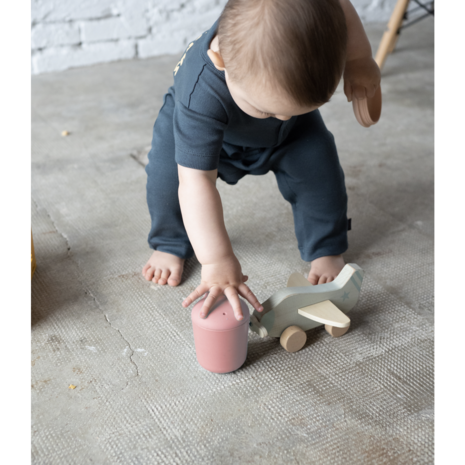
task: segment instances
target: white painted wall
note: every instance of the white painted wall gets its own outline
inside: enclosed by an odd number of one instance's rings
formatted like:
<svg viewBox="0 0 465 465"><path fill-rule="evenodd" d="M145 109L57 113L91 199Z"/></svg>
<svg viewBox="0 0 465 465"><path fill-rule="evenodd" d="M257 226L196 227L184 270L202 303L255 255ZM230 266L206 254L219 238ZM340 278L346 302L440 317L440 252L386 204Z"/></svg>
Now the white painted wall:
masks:
<svg viewBox="0 0 465 465"><path fill-rule="evenodd" d="M31 0L32 8L32 24L31 41L33 74L63 70L68 68L137 57L143 58L165 54L182 53L188 43L211 26L219 16L227 0ZM387 21L397 0L352 0L363 22Z"/></svg>

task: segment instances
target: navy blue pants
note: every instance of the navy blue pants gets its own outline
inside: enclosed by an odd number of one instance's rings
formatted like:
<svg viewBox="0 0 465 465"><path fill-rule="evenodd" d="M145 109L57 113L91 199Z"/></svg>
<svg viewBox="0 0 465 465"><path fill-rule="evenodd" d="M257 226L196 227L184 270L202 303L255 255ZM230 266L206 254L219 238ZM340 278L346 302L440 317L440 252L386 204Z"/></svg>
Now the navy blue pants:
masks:
<svg viewBox="0 0 465 465"><path fill-rule="evenodd" d="M236 184L245 174L262 175L272 170L275 174L280 192L292 207L296 235L301 256L304 261L310 261L323 256L343 254L348 248L347 233L348 226L347 213L347 197L344 180L344 174L339 162L333 135L327 130L319 111L315 111L298 117L287 137L279 146L259 149L235 146L224 142L217 176L229 184ZM169 117L170 111L161 112L154 126L152 147L148 155L149 162L146 168L147 176L147 200L151 218L151 226L148 241L152 249L170 253L181 258L190 258L194 252L184 227L178 197L179 178L174 153L174 140L172 122ZM172 105L172 99L167 99L165 105Z"/></svg>

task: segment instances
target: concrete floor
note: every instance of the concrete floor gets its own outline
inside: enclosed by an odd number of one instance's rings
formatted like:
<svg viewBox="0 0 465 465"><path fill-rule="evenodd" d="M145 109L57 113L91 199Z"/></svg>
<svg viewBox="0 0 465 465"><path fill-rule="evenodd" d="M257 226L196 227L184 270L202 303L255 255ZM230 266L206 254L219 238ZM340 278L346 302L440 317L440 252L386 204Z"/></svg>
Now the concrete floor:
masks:
<svg viewBox="0 0 465 465"><path fill-rule="evenodd" d="M285 352L276 339L249 334L248 360L240 370L224 376L204 371L196 362L189 311L181 308L181 300L199 283L200 267L195 258L187 262L183 281L177 289L151 285L139 273L150 253L146 241L150 221L145 201L145 154L150 143L152 127L179 56L112 63L32 77L32 223L38 267L32 283L32 461L36 464L200 464L382 464L433 463L433 20L426 19L402 33L396 52L388 58L383 74L383 115L379 124L367 130L358 125L341 89L321 111L337 142L349 194L349 215L353 220L346 260L360 265L366 272L359 303L351 313L351 331L334 340L320 327L309 332L306 347L293 355ZM291 208L280 196L273 174L242 179L236 187L218 183L225 210L225 221L235 250L253 290L262 302L285 283L290 272L308 273L309 265L300 259L294 234ZM373 25L367 29L375 51L385 26Z"/></svg>

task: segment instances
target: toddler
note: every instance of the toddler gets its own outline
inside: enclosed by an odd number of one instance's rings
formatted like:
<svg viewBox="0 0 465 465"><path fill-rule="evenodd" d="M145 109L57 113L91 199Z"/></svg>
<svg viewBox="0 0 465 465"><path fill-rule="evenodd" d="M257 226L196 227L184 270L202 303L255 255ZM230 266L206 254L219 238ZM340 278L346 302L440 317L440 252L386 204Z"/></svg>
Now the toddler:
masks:
<svg viewBox="0 0 465 465"><path fill-rule="evenodd" d="M273 170L281 193L292 206L297 240L301 258L311 263L308 279L313 285L333 281L344 266L343 254L347 249L347 198L343 173L332 134L326 128L318 108L330 100L343 74L346 99L372 97L380 83L380 71L372 57L371 48L358 15L349 0L229 0L220 17L212 27L189 45L174 71L174 83L167 92L153 129L153 138L147 168L147 201L152 220L148 241L154 251L142 272L146 279L162 285L176 286L180 283L185 259L195 254L202 266L201 283L182 303L185 308L208 291L201 313L205 317L217 298L224 293L230 302L238 320L243 318L238 295L242 296L258 311L264 310L246 283L247 279L233 251L224 223L221 199L216 187L217 177L230 184L236 184L245 174L262 175Z"/></svg>

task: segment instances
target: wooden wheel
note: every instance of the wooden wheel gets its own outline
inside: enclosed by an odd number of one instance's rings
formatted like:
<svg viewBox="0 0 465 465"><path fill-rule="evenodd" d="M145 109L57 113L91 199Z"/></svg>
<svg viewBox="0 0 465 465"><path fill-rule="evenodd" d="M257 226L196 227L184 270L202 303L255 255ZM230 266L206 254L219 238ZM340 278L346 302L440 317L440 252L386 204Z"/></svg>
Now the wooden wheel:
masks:
<svg viewBox="0 0 465 465"><path fill-rule="evenodd" d="M345 334L348 330L350 326L350 325L344 328L341 328L333 326L326 324L325 327L326 331L333 337L339 337Z"/></svg>
<svg viewBox="0 0 465 465"><path fill-rule="evenodd" d="M280 337L280 342L283 348L287 351L292 353L298 351L303 348L307 339L307 335L300 327L296 326L290 326L284 330Z"/></svg>

